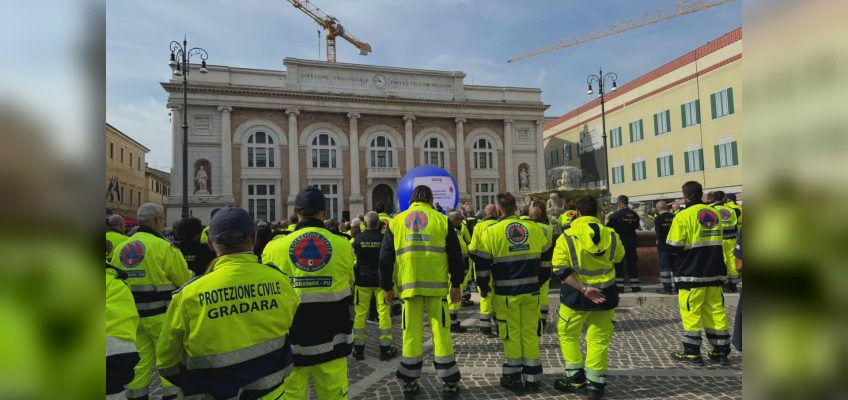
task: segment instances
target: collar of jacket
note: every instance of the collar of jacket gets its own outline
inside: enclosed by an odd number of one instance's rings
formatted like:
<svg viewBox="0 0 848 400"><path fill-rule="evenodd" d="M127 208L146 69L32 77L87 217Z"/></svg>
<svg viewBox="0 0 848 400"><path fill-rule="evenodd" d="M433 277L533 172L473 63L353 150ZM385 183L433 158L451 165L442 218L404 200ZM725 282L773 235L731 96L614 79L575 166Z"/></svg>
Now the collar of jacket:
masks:
<svg viewBox="0 0 848 400"><path fill-rule="evenodd" d="M315 218L309 217L305 217L303 221L299 222L296 227L297 230L308 227L319 228L325 228L323 222Z"/></svg>
<svg viewBox="0 0 848 400"><path fill-rule="evenodd" d="M499 221L503 221L511 219L519 220L519 217L516 215L509 215L511 216L506 216L499 219Z"/></svg>
<svg viewBox="0 0 848 400"><path fill-rule="evenodd" d="M687 208L694 205L700 204L704 204L703 201L699 200L692 202L686 201L685 203L685 207L687 207Z"/></svg>
<svg viewBox="0 0 848 400"><path fill-rule="evenodd" d="M110 228L112 227L106 229L107 232L110 231L118 233L123 235L126 234L114 228Z"/></svg>
<svg viewBox="0 0 848 400"><path fill-rule="evenodd" d="M582 216L584 217L579 217L573 220L570 225L573 227L577 225L584 224L596 223L600 225L603 225L600 220L599 218L592 216Z"/></svg>
<svg viewBox="0 0 848 400"><path fill-rule="evenodd" d="M483 219L484 221L491 220L498 220L498 217L492 216L488 217L487 217Z"/></svg>
<svg viewBox="0 0 848 400"><path fill-rule="evenodd" d="M435 210L434 206L430 205L429 203L416 201L411 204L410 203L410 207L416 206L427 207Z"/></svg>
<svg viewBox="0 0 848 400"><path fill-rule="evenodd" d="M251 251L245 251L247 252L232 253L219 256L211 261L206 269L211 272L213 270L221 267L226 264L258 263L258 257Z"/></svg>
<svg viewBox="0 0 848 400"><path fill-rule="evenodd" d="M140 225L138 230L137 233L147 233L155 236L159 238L164 239L164 238L161 234L146 226Z"/></svg>

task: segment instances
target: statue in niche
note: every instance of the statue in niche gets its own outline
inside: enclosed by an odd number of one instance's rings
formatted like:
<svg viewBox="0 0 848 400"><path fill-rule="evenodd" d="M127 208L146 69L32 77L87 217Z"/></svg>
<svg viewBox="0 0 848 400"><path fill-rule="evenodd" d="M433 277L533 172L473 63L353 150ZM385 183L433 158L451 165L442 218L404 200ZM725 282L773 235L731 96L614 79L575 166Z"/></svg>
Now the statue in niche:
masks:
<svg viewBox="0 0 848 400"><path fill-rule="evenodd" d="M519 182L519 190L529 190L530 182L529 165L525 163L521 163L518 168Z"/></svg>
<svg viewBox="0 0 848 400"><path fill-rule="evenodd" d="M211 166L210 162L205 159L199 159L194 163L195 171L193 180L195 189L193 194L200 195L207 195L211 194L210 182Z"/></svg>

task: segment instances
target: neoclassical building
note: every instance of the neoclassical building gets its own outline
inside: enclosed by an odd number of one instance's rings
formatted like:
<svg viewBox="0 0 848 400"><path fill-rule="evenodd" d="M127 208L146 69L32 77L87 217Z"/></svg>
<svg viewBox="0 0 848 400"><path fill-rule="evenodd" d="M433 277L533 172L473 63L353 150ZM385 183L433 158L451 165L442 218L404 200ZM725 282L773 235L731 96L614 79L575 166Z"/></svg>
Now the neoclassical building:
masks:
<svg viewBox="0 0 848 400"><path fill-rule="evenodd" d="M188 191L192 214L207 223L212 208L235 204L248 210L256 220L276 221L286 218L292 211L296 194L307 185L318 185L328 198L327 216L346 219L371 209L376 202L396 204L397 183L406 172L418 165L433 164L450 171L458 181L460 200L473 202L476 207L494 200L495 193L508 190L523 199L523 194L545 187L542 133L546 105L542 103L540 89L464 85L465 73L324 62L285 58L285 71L209 66L207 74L199 74L195 68L190 75L188 98ZM169 94L168 105L171 111L173 152L170 195L167 201L169 224L179 217L182 194L182 85L178 79L161 84Z"/></svg>

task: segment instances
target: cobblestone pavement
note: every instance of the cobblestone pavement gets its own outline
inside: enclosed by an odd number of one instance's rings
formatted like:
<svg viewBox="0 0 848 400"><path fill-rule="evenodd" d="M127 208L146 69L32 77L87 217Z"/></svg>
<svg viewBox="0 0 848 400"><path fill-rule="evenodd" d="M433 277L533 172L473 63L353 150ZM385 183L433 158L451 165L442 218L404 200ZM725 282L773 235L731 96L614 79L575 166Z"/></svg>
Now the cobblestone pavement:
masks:
<svg viewBox="0 0 848 400"><path fill-rule="evenodd" d="M681 350L679 311L673 306L640 306L636 307L621 307L616 310L615 333L609 355L609 372L606 398L615 399L733 399L742 397L742 361L740 353L732 351L729 366L722 366L708 362L703 366L682 365L670 359L670 352ZM457 362L462 373L462 399L494 399L517 398L514 394L500 387L498 381L503 360L502 346L498 338L487 338L479 334L476 320L479 306L462 307L459 318L469 328L468 333L452 335ZM369 322L365 327L368 337L365 360L358 362L349 357L349 399L403 399L399 384L394 375L399 360L381 362L378 358L377 325ZM528 399L575 399L579 396L559 392L553 388L553 380L563 375L563 363L556 333L556 311L558 297L554 294L550 295L551 317L541 343L541 359L545 372L541 392L517 396ZM440 399L442 385L432 365L432 349L429 345L429 329L425 324L425 366L420 381L422 389L419 399ZM400 347L401 339L399 317L395 317L393 326L395 346ZM727 306L731 325L735 314L735 306ZM705 338L703 344L704 356L709 349Z"/></svg>

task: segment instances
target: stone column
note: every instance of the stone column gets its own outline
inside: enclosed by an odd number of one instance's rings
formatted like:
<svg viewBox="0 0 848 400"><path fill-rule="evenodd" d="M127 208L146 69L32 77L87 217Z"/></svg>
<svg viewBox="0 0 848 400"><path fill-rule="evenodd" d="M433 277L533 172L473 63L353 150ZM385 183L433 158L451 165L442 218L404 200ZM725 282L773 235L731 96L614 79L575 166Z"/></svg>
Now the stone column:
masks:
<svg viewBox="0 0 848 400"><path fill-rule="evenodd" d="M537 177L536 183L537 185L536 191L546 190L546 172L544 161L544 142L543 140L544 120L537 120L535 126L536 126L535 139L537 140L536 157L536 164L535 173Z"/></svg>
<svg viewBox="0 0 848 400"><path fill-rule="evenodd" d="M459 195L460 200L465 201L470 201L470 196L467 189L466 174L465 150L464 143L465 140L464 135L464 124L467 120L464 118L459 117L455 118L456 128L456 141L457 163L457 179Z"/></svg>
<svg viewBox="0 0 848 400"><path fill-rule="evenodd" d="M504 144L505 164L504 166L506 191L514 193L517 189L515 182L517 173L516 166L513 159L513 120L507 118L504 122Z"/></svg>
<svg viewBox="0 0 848 400"><path fill-rule="evenodd" d="M179 106L171 106L172 137L172 163L170 177L171 175L170 197L174 198L181 202L182 190L182 130L181 126L182 120L181 111Z"/></svg>
<svg viewBox="0 0 848 400"><path fill-rule="evenodd" d="M231 116L232 107L228 106L219 106L218 109L221 113L221 194L223 197L232 198L233 196L232 172L233 168L232 163L232 149Z"/></svg>
<svg viewBox="0 0 848 400"><path fill-rule="evenodd" d="M405 165L407 171L411 170L414 166L413 131L413 121L415 120L415 116L411 115L405 115L403 118L405 122L405 138L404 136L405 144L405 156L406 160Z"/></svg>
<svg viewBox="0 0 848 400"><path fill-rule="evenodd" d="M360 153L359 145L358 122L360 115L359 113L351 112L346 115L349 119L350 165L351 193L349 201L349 208L352 217L360 214L364 214L364 199L361 193L360 168L360 161L359 157Z"/></svg>
<svg viewBox="0 0 848 400"><path fill-rule="evenodd" d="M300 167L298 151L299 149L297 121L297 116L301 113L296 109L288 109L284 111L288 118L288 149L289 163L288 167L289 179L289 192L287 204L288 215L292 215L294 211L294 203L299 190Z"/></svg>

